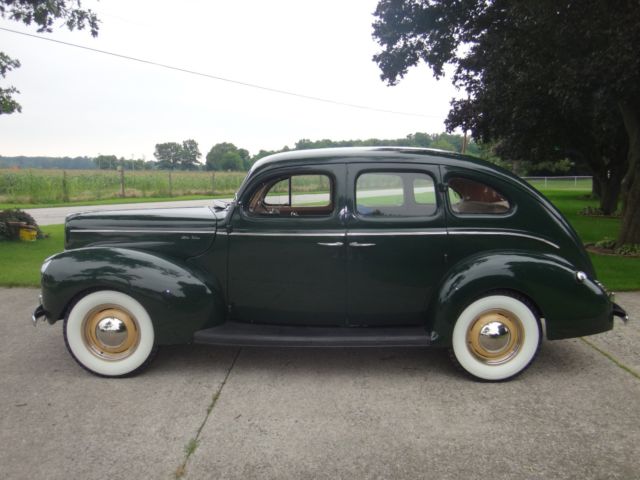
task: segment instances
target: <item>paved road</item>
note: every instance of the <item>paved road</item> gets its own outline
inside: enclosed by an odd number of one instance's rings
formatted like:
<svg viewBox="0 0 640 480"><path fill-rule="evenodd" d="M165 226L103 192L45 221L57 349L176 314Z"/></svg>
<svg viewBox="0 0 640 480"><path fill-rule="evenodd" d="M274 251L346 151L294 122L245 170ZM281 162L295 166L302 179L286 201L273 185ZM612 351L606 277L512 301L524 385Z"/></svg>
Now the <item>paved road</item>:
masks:
<svg viewBox="0 0 640 480"><path fill-rule="evenodd" d="M125 479L138 478L171 479L180 471L186 479L327 478L550 479L635 479L640 477L640 293L619 294L618 301L631 312L632 323L600 336L545 343L535 364L524 375L511 382L495 384L475 382L455 371L442 351L418 349L336 349L220 348L185 346L164 348L146 373L131 379L113 380L94 377L77 366L65 351L60 324L31 326L29 316L39 293L32 289L0 289L0 477L10 479ZM194 439L195 451L188 456L184 448Z"/></svg>

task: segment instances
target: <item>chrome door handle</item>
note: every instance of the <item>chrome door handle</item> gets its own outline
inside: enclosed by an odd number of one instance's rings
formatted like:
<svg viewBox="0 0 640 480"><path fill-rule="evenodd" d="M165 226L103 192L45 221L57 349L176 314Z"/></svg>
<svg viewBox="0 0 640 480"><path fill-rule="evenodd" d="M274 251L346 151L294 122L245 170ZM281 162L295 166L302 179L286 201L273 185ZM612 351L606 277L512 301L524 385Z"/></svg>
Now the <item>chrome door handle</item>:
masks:
<svg viewBox="0 0 640 480"><path fill-rule="evenodd" d="M316 244L320 246L335 247L339 247L344 245L344 243L342 242L319 242Z"/></svg>
<svg viewBox="0 0 640 480"><path fill-rule="evenodd" d="M369 247L377 245L374 243L363 243L355 242L351 242L350 241L349 246L354 247Z"/></svg>

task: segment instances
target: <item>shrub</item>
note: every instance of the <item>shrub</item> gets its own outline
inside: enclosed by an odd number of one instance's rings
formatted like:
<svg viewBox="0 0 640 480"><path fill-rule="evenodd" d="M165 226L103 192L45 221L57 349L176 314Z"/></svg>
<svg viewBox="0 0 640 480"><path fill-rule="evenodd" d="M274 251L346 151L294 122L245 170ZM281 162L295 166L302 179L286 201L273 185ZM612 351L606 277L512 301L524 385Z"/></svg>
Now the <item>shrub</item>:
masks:
<svg viewBox="0 0 640 480"><path fill-rule="evenodd" d="M32 216L22 210L16 209L8 209L0 212L0 240L17 240L19 237L19 227L14 225L17 223L21 223L26 225L35 227L37 232L37 238L41 239L46 237L40 229Z"/></svg>

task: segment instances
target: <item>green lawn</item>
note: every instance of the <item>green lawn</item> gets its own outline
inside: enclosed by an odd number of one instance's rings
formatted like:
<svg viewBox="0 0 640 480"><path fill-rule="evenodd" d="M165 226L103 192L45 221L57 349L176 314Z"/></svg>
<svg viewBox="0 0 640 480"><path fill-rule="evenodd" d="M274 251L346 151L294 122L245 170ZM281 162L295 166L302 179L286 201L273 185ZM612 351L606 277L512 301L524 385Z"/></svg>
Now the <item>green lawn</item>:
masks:
<svg viewBox="0 0 640 480"><path fill-rule="evenodd" d="M48 238L31 242L18 242L0 241L0 286L39 286L39 269L45 258L64 249L64 229L63 225L42 226L43 231L51 236Z"/></svg>
<svg viewBox="0 0 640 480"><path fill-rule="evenodd" d="M63 250L64 234L62 225L43 226L42 230L51 235L47 239L34 242L0 242L0 286L39 286L39 268L45 258L52 254ZM558 207L569 220L585 242L594 242L605 237L616 238L620 223L619 219L584 217L576 213L587 205L597 206L597 202L586 198L584 192L557 190L555 191L545 191L545 195ZM608 288L617 291L640 289L640 258L635 258L590 254L600 279Z"/></svg>
<svg viewBox="0 0 640 480"><path fill-rule="evenodd" d="M578 215L579 211L587 206L598 206L598 202L587 198L585 191L548 190L543 194L556 205L570 222L585 243L595 242L606 237L616 239L620 226L620 218L603 218ZM594 254L590 253L591 258L599 278L612 291L640 290L640 257L624 257Z"/></svg>

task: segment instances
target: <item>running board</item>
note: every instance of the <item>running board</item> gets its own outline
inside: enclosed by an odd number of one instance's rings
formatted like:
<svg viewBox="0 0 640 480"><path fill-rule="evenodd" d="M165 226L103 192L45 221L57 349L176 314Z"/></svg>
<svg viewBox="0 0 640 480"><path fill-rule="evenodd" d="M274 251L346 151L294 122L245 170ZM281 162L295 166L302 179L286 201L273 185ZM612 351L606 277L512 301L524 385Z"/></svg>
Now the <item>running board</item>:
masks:
<svg viewBox="0 0 640 480"><path fill-rule="evenodd" d="M366 327L332 327L283 326L229 322L218 326L194 332L193 343L224 346L260 346L283 347L405 347L410 346L421 347L430 345L429 334L421 327L380 328Z"/></svg>

